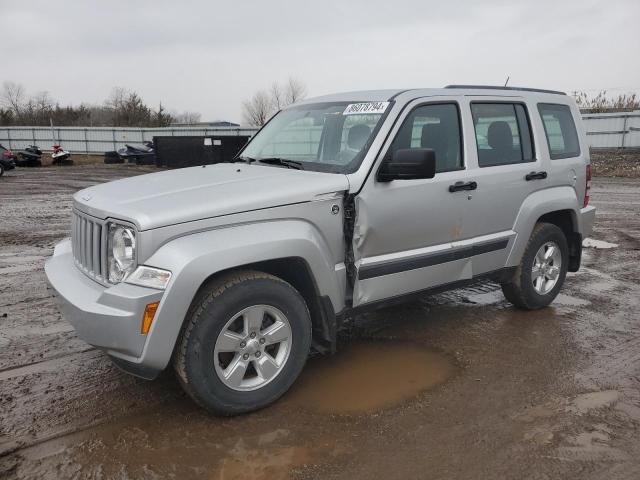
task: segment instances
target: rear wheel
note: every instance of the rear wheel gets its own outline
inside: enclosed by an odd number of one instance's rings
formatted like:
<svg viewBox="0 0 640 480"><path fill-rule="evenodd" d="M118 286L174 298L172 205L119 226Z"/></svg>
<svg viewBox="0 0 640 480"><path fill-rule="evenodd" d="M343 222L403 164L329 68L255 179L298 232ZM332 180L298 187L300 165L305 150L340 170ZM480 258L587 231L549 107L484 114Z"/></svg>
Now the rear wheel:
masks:
<svg viewBox="0 0 640 480"><path fill-rule="evenodd" d="M507 300L519 308L530 310L546 307L553 301L559 292L564 282L568 268L569 254L567 240L562 230L554 224L540 223L535 226L520 263L510 280L502 284L502 290Z"/></svg>
<svg viewBox="0 0 640 480"><path fill-rule="evenodd" d="M311 322L307 307L302 297L291 285L276 277L260 272L245 271L233 273L212 282L200 292L189 311L174 360L174 366L183 388L199 404L215 414L231 415L252 411L269 405L286 392L301 372L309 352L311 341Z"/></svg>

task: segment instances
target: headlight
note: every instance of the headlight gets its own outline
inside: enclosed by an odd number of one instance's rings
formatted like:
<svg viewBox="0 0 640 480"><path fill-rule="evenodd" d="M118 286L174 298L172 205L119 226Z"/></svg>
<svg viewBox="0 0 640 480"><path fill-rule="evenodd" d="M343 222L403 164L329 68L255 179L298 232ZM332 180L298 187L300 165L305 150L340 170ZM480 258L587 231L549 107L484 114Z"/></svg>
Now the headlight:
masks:
<svg viewBox="0 0 640 480"><path fill-rule="evenodd" d="M135 232L132 228L118 224L110 223L108 230L107 261L108 273L108 281L115 284L120 282L135 269L136 263L136 239Z"/></svg>
<svg viewBox="0 0 640 480"><path fill-rule="evenodd" d="M126 283L163 290L165 289L171 277L171 273L172 272L156 268L142 265L142 266L137 267L133 273L126 278Z"/></svg>

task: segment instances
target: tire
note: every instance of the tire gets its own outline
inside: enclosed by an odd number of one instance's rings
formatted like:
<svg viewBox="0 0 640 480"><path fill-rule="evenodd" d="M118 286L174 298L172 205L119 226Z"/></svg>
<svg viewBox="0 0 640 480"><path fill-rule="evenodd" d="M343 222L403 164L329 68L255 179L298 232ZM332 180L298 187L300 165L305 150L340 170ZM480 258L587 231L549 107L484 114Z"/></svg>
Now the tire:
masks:
<svg viewBox="0 0 640 480"><path fill-rule="evenodd" d="M182 386L195 402L214 414L228 416L240 414L260 409L274 402L287 391L302 371L310 350L311 340L311 321L307 306L301 295L288 283L272 275L254 271L239 271L211 281L196 296L187 314L173 360L175 371ZM269 345L268 332L271 327L280 327L286 323L289 327L289 340L275 345ZM263 319L256 338L250 337L249 318L245 312L258 312L266 308L266 315L253 315ZM257 370L275 365L279 357L281 362L276 374L266 381L268 375L259 375ZM218 352L222 339L226 339L229 334L236 339L232 351ZM234 371L233 366L243 363L251 365L237 375L230 375L233 381L223 378L226 373ZM261 353L255 352L256 348L263 348ZM257 342L263 343L263 337L266 345L260 346ZM264 362L265 367L261 367L259 362Z"/></svg>
<svg viewBox="0 0 640 480"><path fill-rule="evenodd" d="M546 223L538 223L535 227L528 242L520 263L509 281L501 284L502 290L507 300L518 308L528 310L541 309L551 304L559 292L564 282L568 268L569 252L567 240L562 230L555 225ZM542 257L549 255L553 256L559 251L560 259L549 258L546 273L535 276L544 278L534 286L534 266L539 273L545 270L538 267L539 261L535 257L542 251ZM551 279L547 279L547 274L552 278L555 274L557 266L558 268L555 283L550 283ZM551 245L558 249L551 252Z"/></svg>
<svg viewBox="0 0 640 480"><path fill-rule="evenodd" d="M4 172L4 170L5 170L3 165L1 163L0 165L0 177L3 176Z"/></svg>

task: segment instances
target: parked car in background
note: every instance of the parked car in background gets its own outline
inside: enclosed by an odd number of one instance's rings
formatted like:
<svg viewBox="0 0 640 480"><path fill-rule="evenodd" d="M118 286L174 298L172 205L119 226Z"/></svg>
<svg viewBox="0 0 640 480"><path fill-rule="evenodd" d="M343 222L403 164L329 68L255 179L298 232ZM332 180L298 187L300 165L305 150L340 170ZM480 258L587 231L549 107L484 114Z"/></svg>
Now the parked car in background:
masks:
<svg viewBox="0 0 640 480"><path fill-rule="evenodd" d="M6 148L0 144L0 176L2 176L5 171L9 171L15 168L15 160L16 158L12 151Z"/></svg>
<svg viewBox="0 0 640 480"><path fill-rule="evenodd" d="M583 239L591 230L596 210L589 205L590 167L589 151L575 101L564 93L531 89L472 86L452 88L350 92L306 100L279 111L251 140L233 162L150 174L86 188L73 197L72 238L59 243L44 269L65 316L87 342L107 352L120 368L150 380L172 364L184 389L199 404L213 412L229 416L267 406L286 392L300 373L311 349L323 353L335 352L337 332L346 320L358 313L412 297L459 286L484 278L499 282L506 298L519 309L540 309L550 304L561 290L567 272L580 269Z"/></svg>

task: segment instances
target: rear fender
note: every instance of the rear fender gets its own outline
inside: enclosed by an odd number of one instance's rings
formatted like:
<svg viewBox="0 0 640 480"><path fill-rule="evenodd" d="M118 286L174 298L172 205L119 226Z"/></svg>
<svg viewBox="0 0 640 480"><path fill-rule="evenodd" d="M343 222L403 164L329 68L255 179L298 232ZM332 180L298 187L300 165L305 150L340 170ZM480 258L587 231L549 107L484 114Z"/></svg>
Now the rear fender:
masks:
<svg viewBox="0 0 640 480"><path fill-rule="evenodd" d="M528 241L532 233L538 219L544 215L555 211L564 210L570 210L574 232L578 233L582 233L582 227L580 224L580 215L578 215L580 206L574 188L567 186L561 186L537 191L528 196L523 203L516 218L514 230L517 234L516 239L509 254L506 267L517 266L520 262Z"/></svg>

